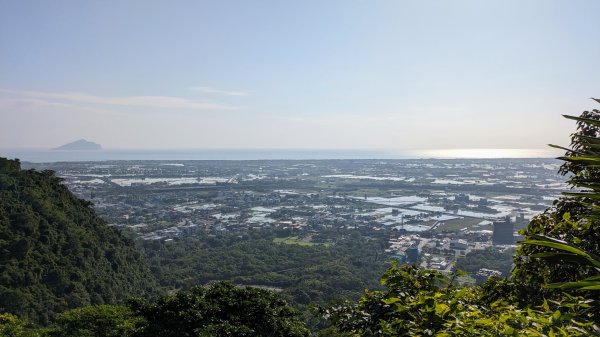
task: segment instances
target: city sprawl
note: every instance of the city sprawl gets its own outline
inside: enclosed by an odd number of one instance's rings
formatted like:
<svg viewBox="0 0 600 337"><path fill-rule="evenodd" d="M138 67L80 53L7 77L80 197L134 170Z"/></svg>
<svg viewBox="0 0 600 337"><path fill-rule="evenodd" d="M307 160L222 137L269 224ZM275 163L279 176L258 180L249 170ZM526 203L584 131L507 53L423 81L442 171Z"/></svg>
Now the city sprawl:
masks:
<svg viewBox="0 0 600 337"><path fill-rule="evenodd" d="M277 239L280 243L306 245L334 245L337 237L321 234L358 232L361 236L385 241L389 259L418 263L427 268L450 271L457 258L476 250L482 250L495 245L500 250L510 249L518 239L517 229L525 226L532 216L545 210L558 195L567 188L558 174L559 162L551 159L499 160L366 160L272 161L130 161L28 164L33 168L55 170L67 186L80 197L92 201L98 213L114 226L126 229L140 240L159 240L166 242L182 237L265 230L275 230L286 235Z"/></svg>

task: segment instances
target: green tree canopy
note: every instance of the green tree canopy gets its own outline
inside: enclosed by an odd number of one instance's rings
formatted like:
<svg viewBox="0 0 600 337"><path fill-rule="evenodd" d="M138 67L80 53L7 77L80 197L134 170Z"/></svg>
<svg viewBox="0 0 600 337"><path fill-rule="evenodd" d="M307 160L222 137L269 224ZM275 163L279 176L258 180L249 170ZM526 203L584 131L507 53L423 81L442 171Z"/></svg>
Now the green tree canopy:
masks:
<svg viewBox="0 0 600 337"><path fill-rule="evenodd" d="M52 171L21 170L19 161L0 158L0 312L8 312L42 323L49 323L56 313L71 308L93 304L115 303L130 294L143 294L155 287L147 265L132 242L97 216L90 202L76 198Z"/></svg>
<svg viewBox="0 0 600 337"><path fill-rule="evenodd" d="M268 290L250 287L238 287L231 283L223 282L218 282L206 287L195 287L188 291L181 291L175 294L161 297L153 303L142 299L130 300L129 305L135 314L145 319L146 323L135 336L140 337L182 337L213 336L240 336L255 337L264 336L283 337L308 336L309 331L297 317L297 313L278 295Z"/></svg>

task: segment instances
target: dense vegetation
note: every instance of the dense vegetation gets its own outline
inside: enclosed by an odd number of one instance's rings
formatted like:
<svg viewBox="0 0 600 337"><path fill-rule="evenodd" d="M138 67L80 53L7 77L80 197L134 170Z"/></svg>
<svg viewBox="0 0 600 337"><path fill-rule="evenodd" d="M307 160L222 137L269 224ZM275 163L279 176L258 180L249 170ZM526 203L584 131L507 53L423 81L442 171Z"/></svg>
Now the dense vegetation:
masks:
<svg viewBox="0 0 600 337"><path fill-rule="evenodd" d="M148 241L142 243L143 250L160 284L169 289L188 289L193 286L216 280L227 280L240 284L272 287L283 289L283 293L290 301L298 304L319 303L359 297L365 288L378 288L377 280L389 265L384 255L382 241L362 238L358 233L349 231L347 235L335 234L341 238L333 245L316 244L307 246L274 242L274 234L264 230L241 236L234 234L226 234L219 236L209 236L201 234L194 237L183 238L168 242Z"/></svg>
<svg viewBox="0 0 600 337"><path fill-rule="evenodd" d="M109 226L96 215L91 204L74 196L51 171L21 170L19 162L0 158L0 312L10 312L37 322L48 323L55 313L77 307L94 304L114 303L130 294L143 294L153 286L152 279L147 278L149 270L140 253L136 250L131 241Z"/></svg>
<svg viewBox="0 0 600 337"><path fill-rule="evenodd" d="M231 283L219 282L207 287L195 287L188 291L162 297L155 302L151 303L141 300L132 300L129 304L135 316L141 317L144 321L140 328L133 336L144 337L251 336L294 337L308 336L309 331L297 317L296 312L288 306L284 300L273 292L253 287L237 287Z"/></svg>
<svg viewBox="0 0 600 337"><path fill-rule="evenodd" d="M456 262L456 268L463 270L472 274L476 273L479 269L483 268L501 271L503 276L508 276L511 271L513 263L514 250L504 251L500 251L494 248L488 248L484 250L478 250L470 252L465 256L459 258Z"/></svg>
<svg viewBox="0 0 600 337"><path fill-rule="evenodd" d="M264 336L283 337L307 337L310 332L297 317L298 315L283 299L273 292L253 287L238 287L228 282L218 282L206 287L197 286L188 291L181 291L171 295L165 295L152 302L141 298L129 299L125 305L100 305L77 308L59 314L54 324L46 328L36 328L10 314L0 314L0 336L5 337L166 337L194 337L235 336L260 337Z"/></svg>
<svg viewBox="0 0 600 337"><path fill-rule="evenodd" d="M321 314L330 320L344 336L436 336L440 337L461 336L590 336L598 333L596 323L588 313L592 304L587 298L566 296L549 300L542 299L541 305L526 304L525 292L519 292L519 286L509 281L493 278L480 287L463 288L453 285L453 277L447 277L438 272L405 265L392 267L384 274L382 281L387 287L386 291L369 292L356 303L321 309Z"/></svg>

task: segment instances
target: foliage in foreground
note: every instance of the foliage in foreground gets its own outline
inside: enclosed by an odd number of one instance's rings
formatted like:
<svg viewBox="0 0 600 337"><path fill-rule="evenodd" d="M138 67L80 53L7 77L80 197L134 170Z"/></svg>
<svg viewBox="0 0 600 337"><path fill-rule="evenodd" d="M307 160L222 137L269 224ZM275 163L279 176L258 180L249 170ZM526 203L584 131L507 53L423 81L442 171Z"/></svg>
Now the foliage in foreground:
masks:
<svg viewBox="0 0 600 337"><path fill-rule="evenodd" d="M270 291L249 287L238 287L228 282L219 282L207 287L195 287L189 291L181 291L174 294L164 296L153 302L142 299L131 299L125 306L104 305L83 307L67 311L59 315L55 325L45 329L36 329L11 314L0 315L0 336L5 337L161 337L199 337L222 336L259 337L267 336L278 337L306 337L310 332L298 318L298 314L278 295Z"/></svg>
<svg viewBox="0 0 600 337"><path fill-rule="evenodd" d="M39 329L31 326L31 324L25 320L21 319L14 315L7 313L0 313L0 336L5 337L37 337L48 336L45 334L43 329Z"/></svg>
<svg viewBox="0 0 600 337"><path fill-rule="evenodd" d="M543 301L542 305L530 308L521 308L516 303L515 285L506 280L495 278L488 280L482 287L462 288L454 286L451 279L436 271L420 269L416 266L396 266L389 269L382 278L382 283L389 288L385 291L368 292L357 303L325 309L320 309L320 313L331 321L341 332L345 332L352 336L436 336L441 337L462 336L590 336L593 332L593 323L587 314L591 305L589 300L580 297L564 296L560 301Z"/></svg>
<svg viewBox="0 0 600 337"><path fill-rule="evenodd" d="M271 336L283 337L308 336L309 332L297 318L297 313L279 296L273 292L262 289L250 287L238 287L228 282L220 282L207 287L194 287L188 292L179 292L173 295L164 296L152 304L143 300L135 300L130 302L130 306L136 315L144 318L146 322L140 331L133 336L140 337L232 336Z"/></svg>
<svg viewBox="0 0 600 337"><path fill-rule="evenodd" d="M554 203L553 207L545 213L535 217L521 234L528 240L534 239L539 235L561 240L595 256L600 256L600 219L598 210L600 209L600 111L596 109L589 111L585 111L578 117L564 116L577 122L577 131L571 135L571 144L569 149L553 145L552 146L566 150L566 154L560 159L565 161L558 172L569 177L568 182L572 189ZM542 245L525 244L519 247L515 261L516 267L513 277L516 281L528 285L532 291L540 290L537 297L548 296L553 293L542 286L548 283L571 282L594 276L597 272L588 264L581 264L574 261L572 255L565 254L549 256L545 259L536 258L552 252L557 253L554 248Z"/></svg>

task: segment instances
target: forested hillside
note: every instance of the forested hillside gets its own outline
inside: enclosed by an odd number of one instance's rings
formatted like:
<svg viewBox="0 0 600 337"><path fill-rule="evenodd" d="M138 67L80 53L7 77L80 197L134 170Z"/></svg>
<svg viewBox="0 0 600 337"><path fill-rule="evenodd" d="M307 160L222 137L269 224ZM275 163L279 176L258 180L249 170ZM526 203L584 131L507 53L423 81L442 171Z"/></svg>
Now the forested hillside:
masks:
<svg viewBox="0 0 600 337"><path fill-rule="evenodd" d="M109 226L95 214L91 204L74 196L51 171L21 170L19 161L0 158L0 312L8 311L41 323L49 323L54 314L72 308L93 304L115 303L128 295L143 294L154 286L148 267L131 241Z"/></svg>

